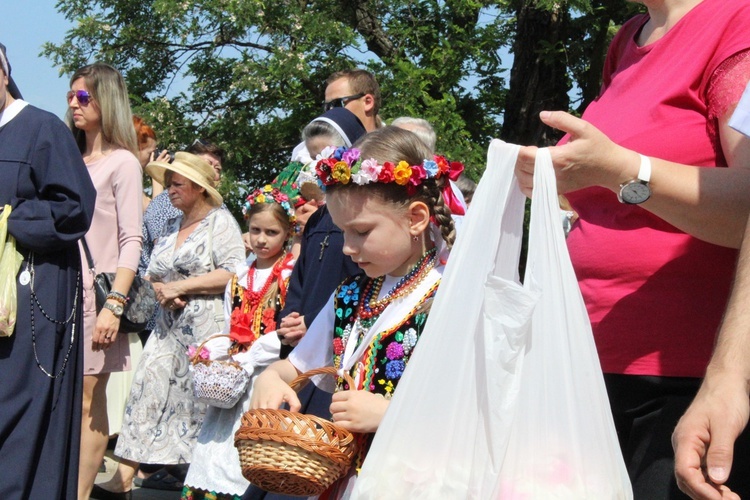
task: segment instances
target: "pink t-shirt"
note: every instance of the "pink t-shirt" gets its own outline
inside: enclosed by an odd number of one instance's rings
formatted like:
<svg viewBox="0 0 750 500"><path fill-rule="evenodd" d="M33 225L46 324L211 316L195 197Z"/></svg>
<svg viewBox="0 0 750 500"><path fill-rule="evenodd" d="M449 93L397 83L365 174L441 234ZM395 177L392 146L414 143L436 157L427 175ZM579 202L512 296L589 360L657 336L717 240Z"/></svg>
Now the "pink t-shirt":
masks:
<svg viewBox="0 0 750 500"><path fill-rule="evenodd" d="M602 188L590 188L566 195L580 217L568 237L570 252L592 323L603 370L608 373L703 377L730 288L737 252L692 238L640 207L620 204L612 191ZM646 155L694 166L725 167L725 162L708 130L717 126L711 122L706 96L713 73L726 59L750 47L750 2L739 0L705 0L688 12L663 38L647 46L637 47L634 39L649 16L639 15L625 24L615 38L608 53L602 93L583 115L616 143Z"/></svg>

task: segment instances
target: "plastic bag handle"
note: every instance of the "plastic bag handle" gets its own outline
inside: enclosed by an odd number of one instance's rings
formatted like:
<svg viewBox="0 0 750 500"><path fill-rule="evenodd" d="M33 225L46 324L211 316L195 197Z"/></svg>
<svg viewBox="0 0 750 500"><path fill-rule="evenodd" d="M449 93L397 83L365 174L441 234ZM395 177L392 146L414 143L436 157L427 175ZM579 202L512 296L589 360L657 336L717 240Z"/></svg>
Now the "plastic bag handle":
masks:
<svg viewBox="0 0 750 500"><path fill-rule="evenodd" d="M546 260L546 253L552 251L565 256L559 260L563 262L569 262L569 258L562 225L559 221L559 200L557 190L556 178L549 148L540 148L536 154L534 174L534 188L532 194L532 204L534 208L531 212L531 218L529 224L529 240L528 245L529 251L524 282L528 281L525 277L532 276L539 263Z"/></svg>

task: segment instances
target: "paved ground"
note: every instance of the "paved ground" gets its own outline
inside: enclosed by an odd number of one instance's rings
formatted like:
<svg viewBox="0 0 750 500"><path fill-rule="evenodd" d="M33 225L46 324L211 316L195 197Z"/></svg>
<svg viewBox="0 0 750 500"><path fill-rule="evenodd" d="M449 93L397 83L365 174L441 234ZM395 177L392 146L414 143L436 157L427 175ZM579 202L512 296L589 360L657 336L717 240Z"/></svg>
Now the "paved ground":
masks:
<svg viewBox="0 0 750 500"><path fill-rule="evenodd" d="M164 491L134 487L132 496L133 500L180 500L180 492L176 491ZM107 467L107 473L99 473L97 476L96 483L102 483L108 480L113 474L116 468L117 462L111 458L111 451L108 451L105 458Z"/></svg>

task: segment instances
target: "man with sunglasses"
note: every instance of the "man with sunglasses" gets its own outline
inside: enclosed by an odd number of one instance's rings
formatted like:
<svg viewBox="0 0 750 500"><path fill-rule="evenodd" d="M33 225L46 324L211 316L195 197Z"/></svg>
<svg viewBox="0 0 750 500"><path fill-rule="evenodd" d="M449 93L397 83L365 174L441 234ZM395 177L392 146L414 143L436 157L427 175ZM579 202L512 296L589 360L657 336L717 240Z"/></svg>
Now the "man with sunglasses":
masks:
<svg viewBox="0 0 750 500"><path fill-rule="evenodd" d="M382 126L378 114L381 104L380 88L373 75L368 71L360 69L354 69L335 72L326 80L325 99L323 107L324 112L336 107L344 107L357 116L364 126L366 131L370 132Z"/></svg>
<svg viewBox="0 0 750 500"><path fill-rule="evenodd" d="M338 107L343 107L350 111L357 117L364 127L367 133L383 126L382 122L378 114L381 106L381 98L380 87L373 74L363 69L348 69L333 73L326 80L326 86L324 95L323 112ZM308 163L311 159L303 141L292 152L292 161Z"/></svg>

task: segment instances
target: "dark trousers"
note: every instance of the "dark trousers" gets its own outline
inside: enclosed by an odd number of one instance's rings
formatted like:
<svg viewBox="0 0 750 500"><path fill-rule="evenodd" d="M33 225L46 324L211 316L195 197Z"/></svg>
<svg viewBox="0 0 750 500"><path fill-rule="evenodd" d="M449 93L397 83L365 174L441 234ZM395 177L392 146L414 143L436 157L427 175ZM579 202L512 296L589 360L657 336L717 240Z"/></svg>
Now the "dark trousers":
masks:
<svg viewBox="0 0 750 500"><path fill-rule="evenodd" d="M671 443L671 435L678 421L692 401L701 383L701 379L691 378L663 377L604 374L605 381L621 448L633 487L634 499L640 500L684 499L688 497L679 491L674 475L674 454ZM732 469L727 485L743 498L750 498L750 431L746 430L736 441Z"/></svg>

